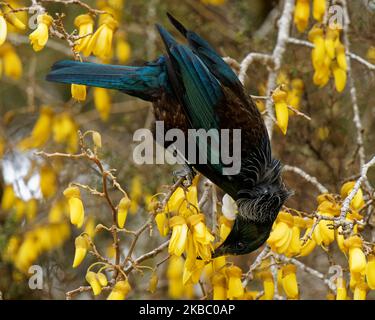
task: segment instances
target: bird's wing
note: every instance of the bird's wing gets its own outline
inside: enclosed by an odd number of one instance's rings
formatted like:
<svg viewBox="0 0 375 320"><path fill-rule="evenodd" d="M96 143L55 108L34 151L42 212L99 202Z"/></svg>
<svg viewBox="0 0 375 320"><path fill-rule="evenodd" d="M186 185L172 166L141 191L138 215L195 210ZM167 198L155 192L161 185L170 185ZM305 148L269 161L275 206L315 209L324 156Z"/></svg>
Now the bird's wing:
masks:
<svg viewBox="0 0 375 320"><path fill-rule="evenodd" d="M213 74L204 62L191 48L177 43L173 37L162 27L157 26L167 48L171 64L168 75L171 83L181 101L192 128L198 129L202 128L206 130L215 129L241 129L241 170L240 175L244 175L243 179L233 179L223 176L223 170L224 166L222 162L217 165L209 162L208 165L198 166L196 168L220 186L233 197L237 199L236 190L244 188L238 184L247 177L247 188L256 185L268 165L272 161L269 140L260 112L250 98L246 98L244 94L240 95L235 91L221 83L217 77ZM211 148L208 155L219 152ZM199 151L205 150L205 145L199 145Z"/></svg>
<svg viewBox="0 0 375 320"><path fill-rule="evenodd" d="M185 28L178 20L171 15L172 14L167 13L168 18L178 31L186 38L188 42L190 47L193 51L204 63L207 67L223 85L229 87L233 90L240 94L243 92L242 85L237 76L231 68L222 58L218 52L204 39L194 32Z"/></svg>

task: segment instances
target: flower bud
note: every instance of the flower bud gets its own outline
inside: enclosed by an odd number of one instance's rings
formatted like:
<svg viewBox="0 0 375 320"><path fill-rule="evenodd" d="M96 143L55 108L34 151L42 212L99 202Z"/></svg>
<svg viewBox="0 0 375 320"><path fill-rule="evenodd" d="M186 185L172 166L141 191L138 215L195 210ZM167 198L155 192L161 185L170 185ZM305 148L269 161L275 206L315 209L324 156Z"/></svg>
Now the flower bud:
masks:
<svg viewBox="0 0 375 320"><path fill-rule="evenodd" d="M154 271L151 276L149 284L148 291L153 294L156 291L158 283L158 278L157 273L158 272Z"/></svg>
<svg viewBox="0 0 375 320"><path fill-rule="evenodd" d="M123 281L118 281L115 285L113 289L107 298L107 300L125 300L127 296L131 289L131 287L128 281L126 280L121 280Z"/></svg>
<svg viewBox="0 0 375 320"><path fill-rule="evenodd" d="M108 285L108 282L107 278L105 274L101 272L98 272L97 274L97 278L101 286L104 287Z"/></svg>
<svg viewBox="0 0 375 320"><path fill-rule="evenodd" d="M86 237L87 236L81 235L75 239L75 254L73 264L73 268L75 268L79 266L81 264L85 257L87 253L87 249L89 248L89 243Z"/></svg>
<svg viewBox="0 0 375 320"><path fill-rule="evenodd" d="M90 285L95 296L100 294L102 290L102 286L100 284L96 273L91 271L88 271L86 275L86 280Z"/></svg>
<svg viewBox="0 0 375 320"><path fill-rule="evenodd" d="M117 221L119 228L123 228L125 224L127 216L128 210L130 207L131 202L129 198L127 197L123 197L120 201L119 205L118 206Z"/></svg>

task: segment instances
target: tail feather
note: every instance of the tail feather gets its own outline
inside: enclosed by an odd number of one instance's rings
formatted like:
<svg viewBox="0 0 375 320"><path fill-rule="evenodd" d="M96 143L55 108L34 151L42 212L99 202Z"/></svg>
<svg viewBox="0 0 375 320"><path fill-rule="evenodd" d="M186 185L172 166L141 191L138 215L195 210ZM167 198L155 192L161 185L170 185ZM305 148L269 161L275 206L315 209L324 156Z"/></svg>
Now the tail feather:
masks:
<svg viewBox="0 0 375 320"><path fill-rule="evenodd" d="M97 87L119 90L128 94L139 97L145 100L152 100L158 97L162 88L167 85L165 69L163 63L153 63L142 67L122 66L101 64L65 60L55 63L52 67L51 71L46 78L49 81L71 84L78 84Z"/></svg>

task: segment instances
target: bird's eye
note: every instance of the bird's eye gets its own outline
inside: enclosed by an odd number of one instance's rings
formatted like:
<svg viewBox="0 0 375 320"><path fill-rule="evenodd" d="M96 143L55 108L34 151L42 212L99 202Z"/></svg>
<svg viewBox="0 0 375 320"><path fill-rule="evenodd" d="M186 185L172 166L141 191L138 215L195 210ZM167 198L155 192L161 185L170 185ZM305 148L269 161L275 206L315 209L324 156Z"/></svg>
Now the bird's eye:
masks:
<svg viewBox="0 0 375 320"><path fill-rule="evenodd" d="M240 249L244 248L244 243L240 242L237 243L239 244L237 244Z"/></svg>

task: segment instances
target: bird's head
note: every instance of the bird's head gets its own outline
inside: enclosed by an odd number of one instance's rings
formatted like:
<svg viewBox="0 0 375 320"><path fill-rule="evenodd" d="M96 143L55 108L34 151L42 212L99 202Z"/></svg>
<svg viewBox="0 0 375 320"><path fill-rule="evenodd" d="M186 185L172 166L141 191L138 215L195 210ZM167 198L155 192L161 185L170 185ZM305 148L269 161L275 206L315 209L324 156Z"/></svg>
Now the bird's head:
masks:
<svg viewBox="0 0 375 320"><path fill-rule="evenodd" d="M234 225L230 233L223 243L214 251L213 257L217 257L223 255L241 255L249 253L257 249L268 239L273 223L285 201L291 194L282 183L281 184L258 188L254 188L250 193L248 192L237 200L238 212Z"/></svg>

